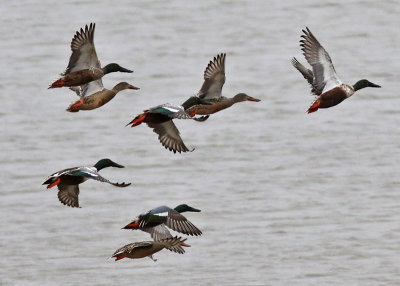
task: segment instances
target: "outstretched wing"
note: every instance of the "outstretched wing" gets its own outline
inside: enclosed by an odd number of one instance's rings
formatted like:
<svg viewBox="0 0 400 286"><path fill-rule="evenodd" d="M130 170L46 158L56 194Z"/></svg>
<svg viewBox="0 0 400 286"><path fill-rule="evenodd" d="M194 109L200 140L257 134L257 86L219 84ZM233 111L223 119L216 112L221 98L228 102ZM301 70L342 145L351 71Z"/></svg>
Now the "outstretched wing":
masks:
<svg viewBox="0 0 400 286"><path fill-rule="evenodd" d="M115 251L112 257L114 257L118 255L118 254L127 253L131 253L136 249L142 248L143 249L147 249L152 247L153 243L154 242L148 241L145 241L141 242L137 242L129 244L126 245L120 248Z"/></svg>
<svg viewBox="0 0 400 286"><path fill-rule="evenodd" d="M182 247L182 246L189 247L191 246L185 243L186 239L181 239L181 237L174 236L176 237L171 237L164 239L161 240L157 243L160 243L165 246L165 248L173 252L175 252L181 254L185 253L185 251Z"/></svg>
<svg viewBox="0 0 400 286"><path fill-rule="evenodd" d="M77 71L85 69L89 69L90 67L94 67L101 68L100 63L97 56L94 43L94 39L95 23L91 23L88 28L87 24L84 31L81 27L80 31L77 31L72 40L71 45L72 54L71 54L68 66L63 74L64 75Z"/></svg>
<svg viewBox="0 0 400 286"><path fill-rule="evenodd" d="M152 108L148 110L149 112L154 113L165 115L172 119L191 119L190 115L186 112L182 106L173 105L169 103L167 103Z"/></svg>
<svg viewBox="0 0 400 286"><path fill-rule="evenodd" d="M63 204L72 207L79 207L78 194L79 196L79 185L68 185L58 184L57 186L59 190L58 195L59 201Z"/></svg>
<svg viewBox="0 0 400 286"><path fill-rule="evenodd" d="M161 123L155 123L147 122L148 126L153 129L154 132L158 134L158 138L162 145L167 149L174 152L174 153L179 152L179 153L184 152L188 152L189 150L185 145L180 135L179 131L176 127L172 120Z"/></svg>
<svg viewBox="0 0 400 286"><path fill-rule="evenodd" d="M89 96L97 92L103 91L105 89L102 82L102 78L95 80L83 85L75 87L70 87L70 89L76 93L78 97L84 97Z"/></svg>
<svg viewBox="0 0 400 286"><path fill-rule="evenodd" d="M131 183L125 184L127 183L115 183L111 182L107 179L103 177L97 172L92 168L88 167L83 167L73 172L69 173L69 175L74 176L80 176L85 177L96 180L101 182L105 182L113 185L119 187L126 187L130 185Z"/></svg>
<svg viewBox="0 0 400 286"><path fill-rule="evenodd" d="M304 35L300 36L304 39L300 40L303 53L306 59L313 69L313 84L317 89L322 91L322 93L333 88L342 84L341 80L338 77L335 70L329 55L308 28L305 29L307 30L303 30Z"/></svg>
<svg viewBox="0 0 400 286"><path fill-rule="evenodd" d="M50 175L47 180L51 179L49 178L53 178L60 177L62 175L67 175L72 172L73 172L82 168L83 167L71 167L73 168L69 168L58 171Z"/></svg>
<svg viewBox="0 0 400 286"><path fill-rule="evenodd" d="M197 236L202 234L202 232L195 226L182 215L178 212L175 210L171 209L168 211L168 215L167 220L165 224L170 228L176 231L183 233L187 235L192 235Z"/></svg>
<svg viewBox="0 0 400 286"><path fill-rule="evenodd" d="M210 61L204 73L204 82L198 94L199 97L205 99L216 99L221 97L222 88L225 82L225 60L226 54L222 53L215 57L213 61Z"/></svg>
<svg viewBox="0 0 400 286"><path fill-rule="evenodd" d="M154 241L159 241L159 240L168 238L172 237L172 236L167 228L162 224L161 224L154 227L146 227L141 229L141 230L146 232L149 233Z"/></svg>
<svg viewBox="0 0 400 286"><path fill-rule="evenodd" d="M313 78L314 80L313 72L309 69L308 69L304 66L295 58L294 57L291 61L292 65L299 71L311 86L312 89L311 92L316 95L320 95L322 91L323 90L318 90L318 87L313 84Z"/></svg>
<svg viewBox="0 0 400 286"><path fill-rule="evenodd" d="M147 212L154 215L159 215L166 216L168 215L168 211L172 209L165 205L161 205L163 206L159 206L150 210L150 211Z"/></svg>

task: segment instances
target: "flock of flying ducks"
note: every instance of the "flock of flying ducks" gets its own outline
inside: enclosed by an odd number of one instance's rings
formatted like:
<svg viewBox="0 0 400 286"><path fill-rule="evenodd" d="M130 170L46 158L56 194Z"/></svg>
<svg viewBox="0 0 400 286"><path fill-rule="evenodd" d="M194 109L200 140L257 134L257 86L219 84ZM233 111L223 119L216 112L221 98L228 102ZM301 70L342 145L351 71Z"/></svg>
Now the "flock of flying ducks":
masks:
<svg viewBox="0 0 400 286"><path fill-rule="evenodd" d="M225 62L226 54L222 53L210 61L204 72L204 82L196 96L192 96L180 105L166 104L159 105L145 110L128 123L132 128L145 122L158 136L159 140L164 147L175 153L193 151L186 147L177 128L173 122L174 119L191 119L201 122L207 120L211 114L227 108L238 102L248 101L259 102L260 100L249 96L244 93L239 93L231 98L222 96L222 88L225 82ZM91 23L75 33L70 46L72 51L67 68L60 78L53 82L49 88L68 87L81 98L69 106L66 111L77 112L81 110L92 110L100 107L113 99L118 92L127 89L140 89L126 82L120 82L110 90L104 87L101 79L106 74L117 71L127 73L134 72L115 63L108 64L102 68L97 56L94 43L95 24ZM201 211L182 203L173 209L166 206L160 206L138 216L123 229L139 229L150 234L154 241L135 242L124 246L116 251L112 256L117 260L124 258L136 258L149 257L156 262L152 255L165 248L173 252L184 253L183 247L191 246L185 243L186 239L172 235L167 228L184 234L197 236L203 234L200 230L183 216L181 212L199 212ZM311 70L302 65L296 58L292 58L292 64L303 76L311 86L311 91L316 97L314 103L308 108L308 113L316 112L320 108L328 108L336 105L354 94L357 90L367 87L381 87L364 79L360 80L352 86L343 83L337 75L329 55L307 27L303 32L300 46L307 61L311 66ZM102 169L108 167L125 168L109 159L101 159L92 167L83 166L65 169L51 174L43 184L49 189L55 186L59 189L58 198L62 204L72 207L79 207L79 185L89 179L105 182L118 187L128 187L130 183L114 183L103 177L98 172Z"/></svg>

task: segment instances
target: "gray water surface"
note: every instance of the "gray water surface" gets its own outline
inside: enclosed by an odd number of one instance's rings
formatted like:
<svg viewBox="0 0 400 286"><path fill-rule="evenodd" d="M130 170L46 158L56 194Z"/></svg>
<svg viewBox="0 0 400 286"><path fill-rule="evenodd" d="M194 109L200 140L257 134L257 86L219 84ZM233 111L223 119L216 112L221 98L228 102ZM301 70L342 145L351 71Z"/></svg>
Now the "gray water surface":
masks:
<svg viewBox="0 0 400 286"><path fill-rule="evenodd" d="M0 285L376 285L400 285L400 195L399 191L400 59L399 17L400 5L399 1L351 1L333 2L315 1L119 1L112 4L108 1L3 1L0 7L1 123L1 180ZM158 142L156 134L144 125L133 128L124 126L143 109L167 102L180 104L200 89L204 70L211 58L226 51L226 81L223 92L228 97L242 91L263 101L241 103L215 115L203 123L181 120L176 123L187 146L196 147L195 152L179 155L166 151ZM70 55L69 43L76 30L91 22L96 22L95 42L98 55L103 64L115 62L134 70L134 74L112 73L102 79L106 88L111 88L120 81L127 81L140 87L140 91L123 91L105 106L89 112L69 113L64 110L78 98L67 89L47 90L48 85L65 69ZM187 242L192 245L183 256L165 250L156 254L157 263L148 259L115 261L107 258L118 248L128 243L151 239L146 233L120 229L139 213L163 204L173 207L181 203L186 203L203 211L185 216L204 232L201 237L189 237ZM364 89L338 106L309 115L305 112L312 101L307 83L289 62L294 55L305 64L299 45L301 32L307 25L329 53L343 82L353 84L359 79L366 78L381 85L381 89ZM105 156L127 167L123 169L109 168L101 171L102 175L114 182L133 182L132 186L122 189L94 181L81 185L80 209L67 208L58 202L56 188L48 190L42 184L49 174L68 167L93 164Z"/></svg>

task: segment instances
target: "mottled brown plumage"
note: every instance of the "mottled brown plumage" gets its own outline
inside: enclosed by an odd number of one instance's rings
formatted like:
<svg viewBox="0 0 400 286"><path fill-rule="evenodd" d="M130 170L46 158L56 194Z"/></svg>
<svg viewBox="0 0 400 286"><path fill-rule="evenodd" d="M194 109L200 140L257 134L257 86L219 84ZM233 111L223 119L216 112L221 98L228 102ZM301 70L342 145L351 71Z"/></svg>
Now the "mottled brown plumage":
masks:
<svg viewBox="0 0 400 286"><path fill-rule="evenodd" d="M88 96L86 96L70 105L67 109L67 111L72 112L77 112L80 110L92 110L98 108L102 106L114 98L118 92L127 89L132 89L136 90L140 88L138 88L125 82L121 82L115 86L112 90L104 89Z"/></svg>
<svg viewBox="0 0 400 286"><path fill-rule="evenodd" d="M84 30L81 27L80 31L77 31L72 40L71 45L72 54L71 54L67 68L60 78L51 84L49 88L72 87L77 87L102 78L105 74L117 71L122 72L132 73L132 71L124 68L115 63L109 64L102 68L98 59L94 43L94 38L95 24L91 22L90 26L86 25Z"/></svg>
<svg viewBox="0 0 400 286"><path fill-rule="evenodd" d="M194 106L187 110L188 113L190 113L196 109L197 109L196 114L201 115L207 115L212 114L232 106L234 104L239 102L248 101L253 101L257 102L261 100L257 99L256 99L249 96L243 93L239 93L232 98L223 97L208 99L206 100L212 105L204 105L202 104Z"/></svg>
<svg viewBox="0 0 400 286"><path fill-rule="evenodd" d="M226 53L218 54L212 61L210 61L204 73L204 81L199 92L198 92L197 96L202 99L210 103L206 105L202 104L194 106L187 110L188 113L192 112L196 107L197 109L196 114L203 115L209 115L227 108L231 106L236 103L246 101L252 101L257 102L261 100L249 96L244 93L240 93L236 95L232 98L229 98L222 96L222 88L225 82L225 63ZM200 121L206 120L208 118L204 118Z"/></svg>
<svg viewBox="0 0 400 286"><path fill-rule="evenodd" d="M155 241L149 241L137 242L126 245L116 250L112 257L117 261L124 258L129 258L134 259L148 257L154 261L158 261L152 257L153 254L165 248L173 252L181 254L185 253L185 251L181 246L190 247L190 245L185 244L186 239L181 239L181 237L173 237Z"/></svg>

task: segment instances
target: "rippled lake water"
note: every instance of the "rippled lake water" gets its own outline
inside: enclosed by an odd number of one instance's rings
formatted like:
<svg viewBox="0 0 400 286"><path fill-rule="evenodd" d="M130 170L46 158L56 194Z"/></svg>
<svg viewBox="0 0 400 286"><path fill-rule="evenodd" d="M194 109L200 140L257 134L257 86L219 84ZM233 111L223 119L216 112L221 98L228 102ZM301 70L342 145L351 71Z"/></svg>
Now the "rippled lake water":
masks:
<svg viewBox="0 0 400 286"><path fill-rule="evenodd" d="M3 1L0 8L1 108L1 179L0 285L367 285L398 285L400 278L400 196L399 164L400 88L399 23L400 2L396 1L345 1L324 3L320 1L119 1L112 4L108 1L21 1ZM211 57L226 51L226 81L223 91L227 97L243 91L263 101L241 103L215 115L203 123L181 120L176 123L187 146L196 147L195 152L179 155L166 151L159 143L155 134L145 126L130 128L124 126L143 109L167 102L180 103L200 89L204 69ZM140 87L140 91L123 91L105 106L89 112L69 113L64 110L76 97L67 89L47 90L48 85L66 67L70 53L69 45L74 32L90 22L96 22L95 42L98 55L103 64L115 62L134 70L134 74L112 73L103 79L104 86L111 89L118 81L127 81ZM107 258L118 248L128 243L151 239L146 233L120 229L139 213L163 204L173 207L181 203L186 203L203 211L185 215L204 232L201 237L189 238L187 242L192 245L183 256L165 250L156 254L157 263L148 259L115 261ZM381 85L381 89L364 89L338 106L309 115L305 113L312 100L307 83L289 62L294 55L305 64L299 45L301 32L307 25L329 53L342 80L351 85L363 77ZM127 167L123 169L110 168L100 171L109 180L133 182L132 186L122 189L90 180L81 186L80 210L60 205L54 189L48 190L41 185L48 175L58 170L79 165L91 165L106 156Z"/></svg>

